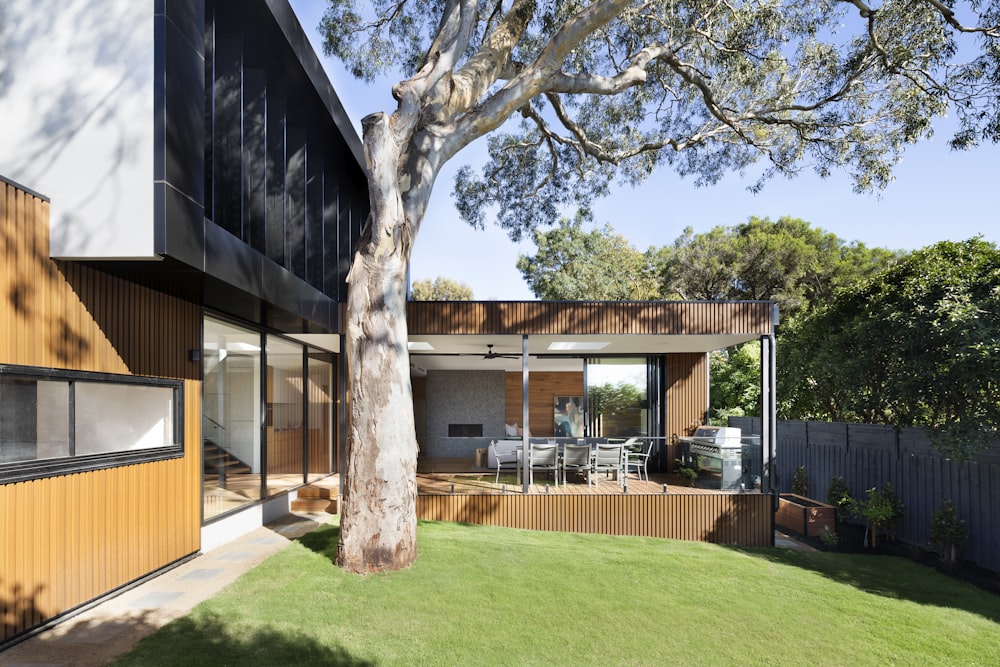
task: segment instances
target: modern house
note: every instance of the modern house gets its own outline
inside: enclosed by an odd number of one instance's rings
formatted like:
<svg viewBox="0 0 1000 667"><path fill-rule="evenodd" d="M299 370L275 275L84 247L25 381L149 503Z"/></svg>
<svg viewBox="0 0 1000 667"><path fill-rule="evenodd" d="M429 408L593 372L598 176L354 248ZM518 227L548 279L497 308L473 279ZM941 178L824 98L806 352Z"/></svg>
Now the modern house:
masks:
<svg viewBox="0 0 1000 667"><path fill-rule="evenodd" d="M369 205L361 144L287 0L77 0L48 15L26 0L4 3L0 35L7 67L0 79L0 110L5 140L0 148L0 647L110 594L286 513L302 486L341 471L348 397L341 354L346 270ZM656 466L670 466L670 439L704 418L708 405L708 351L758 339L766 351L762 387L772 398L774 311L771 303L534 303L410 303L408 313L419 443L426 457L471 457L484 441L520 428L539 435L637 432L659 441ZM623 410L597 404L604 386L628 388L629 403Z"/></svg>

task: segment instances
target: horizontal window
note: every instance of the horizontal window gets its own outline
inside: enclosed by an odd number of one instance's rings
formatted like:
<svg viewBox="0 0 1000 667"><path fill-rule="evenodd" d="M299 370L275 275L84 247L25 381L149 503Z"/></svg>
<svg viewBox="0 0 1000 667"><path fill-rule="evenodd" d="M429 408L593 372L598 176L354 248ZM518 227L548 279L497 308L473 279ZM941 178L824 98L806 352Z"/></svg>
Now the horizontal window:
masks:
<svg viewBox="0 0 1000 667"><path fill-rule="evenodd" d="M0 482L9 482L182 456L182 383L176 380L4 365L0 365Z"/></svg>

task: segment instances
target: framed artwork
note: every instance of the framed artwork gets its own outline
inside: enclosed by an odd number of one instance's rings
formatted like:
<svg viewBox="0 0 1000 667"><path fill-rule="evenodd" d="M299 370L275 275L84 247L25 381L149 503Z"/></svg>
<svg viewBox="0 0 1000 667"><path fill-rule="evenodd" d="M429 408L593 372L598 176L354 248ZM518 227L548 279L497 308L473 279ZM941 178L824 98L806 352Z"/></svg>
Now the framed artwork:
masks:
<svg viewBox="0 0 1000 667"><path fill-rule="evenodd" d="M583 396L561 396L554 398L554 437L584 437Z"/></svg>

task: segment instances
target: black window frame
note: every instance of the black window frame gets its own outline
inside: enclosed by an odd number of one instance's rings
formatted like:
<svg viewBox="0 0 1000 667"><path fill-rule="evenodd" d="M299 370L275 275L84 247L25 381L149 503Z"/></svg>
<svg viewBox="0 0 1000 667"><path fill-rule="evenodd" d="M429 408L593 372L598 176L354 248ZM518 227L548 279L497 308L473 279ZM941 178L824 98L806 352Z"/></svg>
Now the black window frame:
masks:
<svg viewBox="0 0 1000 667"><path fill-rule="evenodd" d="M9 377L28 380L74 383L81 382L168 388L173 390L173 444L168 446L106 453L0 463L0 485L45 478L179 458L184 457L184 381L176 379L36 367L5 364L0 364L0 377ZM76 425L67 413L71 438ZM71 439L69 451L75 451L75 446Z"/></svg>

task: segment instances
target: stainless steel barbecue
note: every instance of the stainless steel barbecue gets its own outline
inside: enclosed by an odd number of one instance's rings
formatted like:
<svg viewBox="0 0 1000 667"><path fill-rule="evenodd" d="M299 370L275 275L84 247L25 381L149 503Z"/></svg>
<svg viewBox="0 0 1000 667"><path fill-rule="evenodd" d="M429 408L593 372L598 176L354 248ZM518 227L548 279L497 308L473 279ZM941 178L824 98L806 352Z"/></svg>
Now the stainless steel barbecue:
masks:
<svg viewBox="0 0 1000 667"><path fill-rule="evenodd" d="M686 444L686 460L702 471L720 475L720 488L733 490L741 488L741 482L746 483L744 476L746 467L744 461L744 447L741 436L741 429L732 427L700 426L693 436L680 437L680 441Z"/></svg>

